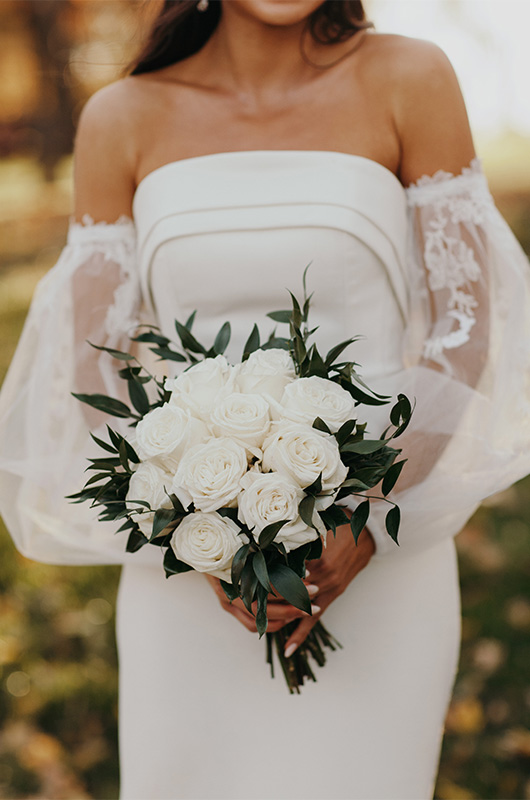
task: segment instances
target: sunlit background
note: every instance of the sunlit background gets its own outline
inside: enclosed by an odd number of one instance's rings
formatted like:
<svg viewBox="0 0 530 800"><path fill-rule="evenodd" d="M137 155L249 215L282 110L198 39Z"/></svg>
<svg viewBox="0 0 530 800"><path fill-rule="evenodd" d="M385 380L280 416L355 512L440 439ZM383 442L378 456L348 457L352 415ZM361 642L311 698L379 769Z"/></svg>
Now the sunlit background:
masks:
<svg viewBox="0 0 530 800"><path fill-rule="evenodd" d="M119 570L115 568L57 568L31 563L17 554L3 528L0 542L0 798L115 799L118 791L116 728L117 706L113 610ZM151 0L0 0L0 379L10 361L36 281L52 266L63 245L71 203L71 150L76 118L86 99L101 86L115 79L138 45L145 20L157 5ZM463 644L460 671L446 725L446 735L436 796L440 800L507 799L530 800L530 691L528 668L530 661L529 543L530 485L528 481L487 502L457 539L462 580L463 610ZM497 203L525 248L530 253L530 0L367 0L365 5L378 30L429 39L440 45L451 58L462 86L477 147Z"/></svg>

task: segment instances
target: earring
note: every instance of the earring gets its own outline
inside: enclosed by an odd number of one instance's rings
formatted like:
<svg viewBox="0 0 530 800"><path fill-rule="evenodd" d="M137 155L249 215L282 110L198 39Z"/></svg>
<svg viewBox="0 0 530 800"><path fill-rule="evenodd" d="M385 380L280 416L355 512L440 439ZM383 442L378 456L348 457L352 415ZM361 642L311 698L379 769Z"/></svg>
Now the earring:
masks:
<svg viewBox="0 0 530 800"><path fill-rule="evenodd" d="M203 12L207 10L209 4L209 0L199 0L196 7L198 11L199 11Z"/></svg>

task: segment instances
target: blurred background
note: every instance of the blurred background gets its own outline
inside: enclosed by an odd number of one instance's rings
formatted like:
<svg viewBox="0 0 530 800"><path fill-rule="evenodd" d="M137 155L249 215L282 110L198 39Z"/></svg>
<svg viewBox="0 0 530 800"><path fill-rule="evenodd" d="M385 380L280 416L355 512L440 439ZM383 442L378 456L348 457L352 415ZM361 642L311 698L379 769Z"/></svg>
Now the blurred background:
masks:
<svg viewBox="0 0 530 800"><path fill-rule="evenodd" d="M113 627L114 603L119 575L118 568L56 568L30 562L18 555L0 522L0 798L96 798L106 800L117 797L117 666ZM85 101L96 89L117 78L141 41L141 33L158 3L149 0L0 0L0 381L11 359L36 282L54 263L64 243L71 202L71 152L76 120ZM463 642L460 669L449 714L436 796L440 800L471 800L475 798L530 798L530 677L530 603L528 593L530 582L530 484L528 480L486 502L457 539L463 594ZM379 30L430 39L445 48L457 71L468 107L476 144L497 203L528 254L530 250L530 2L523 0L367 0L365 8Z"/></svg>

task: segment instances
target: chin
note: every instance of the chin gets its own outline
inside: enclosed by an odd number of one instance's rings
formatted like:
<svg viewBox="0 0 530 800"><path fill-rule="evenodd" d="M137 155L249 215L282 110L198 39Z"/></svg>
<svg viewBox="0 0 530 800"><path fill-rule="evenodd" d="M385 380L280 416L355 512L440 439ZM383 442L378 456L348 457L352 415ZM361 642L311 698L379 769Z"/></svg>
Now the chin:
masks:
<svg viewBox="0 0 530 800"><path fill-rule="evenodd" d="M238 6L238 10L246 15L266 24L282 26L295 24L303 21L322 4L324 0L222 0L232 6Z"/></svg>

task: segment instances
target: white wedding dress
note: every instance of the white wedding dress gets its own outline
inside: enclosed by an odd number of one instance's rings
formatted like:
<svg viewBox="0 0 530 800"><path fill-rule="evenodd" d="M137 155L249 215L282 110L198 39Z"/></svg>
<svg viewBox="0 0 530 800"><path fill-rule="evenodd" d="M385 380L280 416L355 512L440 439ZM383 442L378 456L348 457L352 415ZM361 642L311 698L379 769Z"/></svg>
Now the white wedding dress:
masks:
<svg viewBox="0 0 530 800"><path fill-rule="evenodd" d="M444 718L459 656L459 590L453 537L483 498L530 472L530 297L528 260L494 206L478 159L456 177L441 172L405 190L391 171L364 157L325 151L239 151L192 158L166 164L143 178L134 197L134 222L71 224L68 244L54 270L41 282L0 399L0 509L19 549L30 558L57 563L124 563L118 603L122 799L183 798L285 800L421 800L432 796ZM62 499L82 486L86 456L96 448L88 439L86 409L69 395L71 390L117 392L113 360L86 346L85 340L127 348L126 334L140 320L154 320L174 339L174 318L183 321L197 308L194 333L208 345L223 322L230 319L233 337L226 355L236 362L255 321L265 335L273 328L265 313L290 306L287 288L300 295L303 269L311 262L307 282L314 293L312 317L321 351L355 334L364 338L348 350L370 387L394 395L402 391L417 402L414 418L402 444L409 461L407 479L394 495L403 510L399 549L385 532L383 504L373 503L368 525L377 544L375 557L325 613L322 620L343 645L298 696L289 696L281 673L272 681L265 660L264 645L221 608L204 576L191 572L165 580L157 547L125 555L126 534L113 535L113 525L95 522L92 510ZM361 410L373 435L381 433L389 408Z"/></svg>

